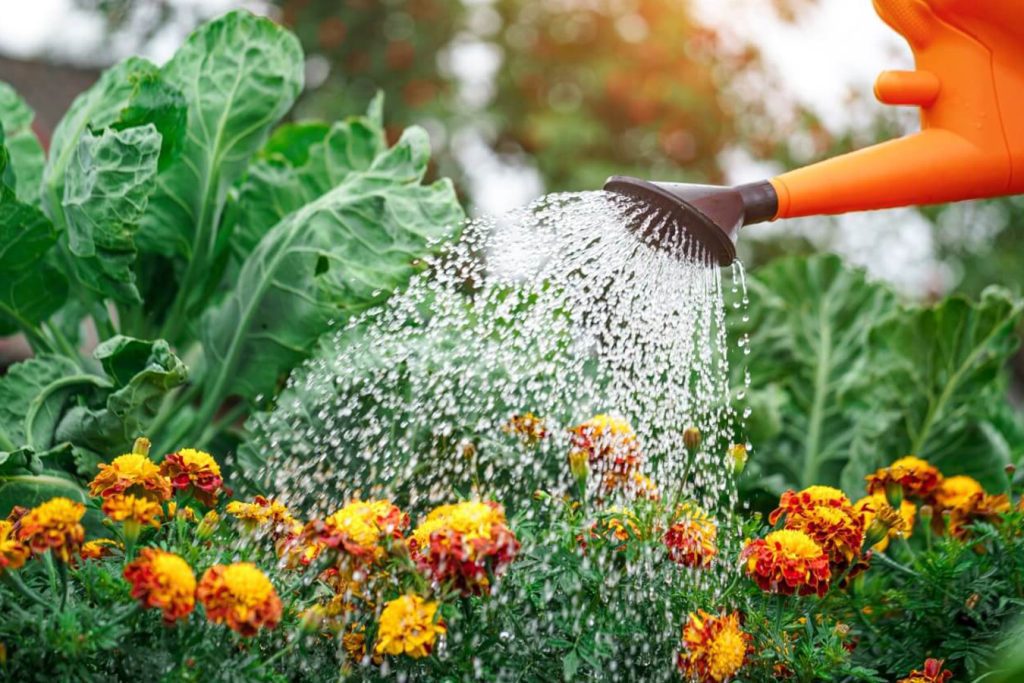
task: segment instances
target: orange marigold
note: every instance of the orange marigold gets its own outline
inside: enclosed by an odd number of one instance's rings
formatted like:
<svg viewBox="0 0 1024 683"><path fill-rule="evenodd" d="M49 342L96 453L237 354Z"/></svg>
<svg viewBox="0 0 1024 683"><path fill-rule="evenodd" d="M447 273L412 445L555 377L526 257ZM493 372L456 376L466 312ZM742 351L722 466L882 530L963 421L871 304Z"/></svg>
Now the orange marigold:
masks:
<svg viewBox="0 0 1024 683"><path fill-rule="evenodd" d="M31 553L29 547L17 540L14 533L13 524L6 520L0 520L0 570L15 570L22 567Z"/></svg>
<svg viewBox="0 0 1024 683"><path fill-rule="evenodd" d="M50 550L65 563L70 562L73 556L77 554L84 540L84 528L80 522L85 513L85 507L82 503L58 496L26 512L16 523L18 540L27 544L33 552L40 553Z"/></svg>
<svg viewBox="0 0 1024 683"><path fill-rule="evenodd" d="M225 623L232 629L244 636L252 636L262 628L274 628L282 616L282 603L269 579L254 564L242 562L229 565L214 565L205 572L196 590L196 596L203 606L210 621L217 624Z"/></svg>
<svg viewBox="0 0 1024 683"><path fill-rule="evenodd" d="M678 667L687 679L699 683L720 683L731 679L743 667L748 653L752 652L752 637L742 630L738 612L725 615L715 616L699 609L696 613L691 613L683 630L682 649L678 657Z"/></svg>
<svg viewBox="0 0 1024 683"><path fill-rule="evenodd" d="M899 680L898 683L945 683L951 679L953 675L951 671L943 669L944 660L930 658L925 661L923 670L913 670L908 677Z"/></svg>
<svg viewBox="0 0 1024 683"><path fill-rule="evenodd" d="M934 493L932 497L934 507L939 510L953 509L967 505L975 494L983 494L984 490L980 483L972 477L961 475L944 478Z"/></svg>
<svg viewBox="0 0 1024 683"><path fill-rule="evenodd" d="M160 505L150 499L128 494L115 494L106 498L102 504L102 509L105 515L113 521L122 522L127 525L148 526L159 528L162 509Z"/></svg>
<svg viewBox="0 0 1024 683"><path fill-rule="evenodd" d="M124 567L124 577L132 585L131 595L145 607L162 609L164 621L170 624L178 620L187 618L194 608L195 600L196 582L194 574L186 561L178 555L153 548L142 548L139 557Z"/></svg>
<svg viewBox="0 0 1024 683"><path fill-rule="evenodd" d="M910 455L897 460L887 467L879 469L874 474L866 476L868 493L872 494L886 491L887 487L898 486L902 488L903 495L910 497L926 498L939 486L942 480L942 476L938 469L918 457Z"/></svg>
<svg viewBox="0 0 1024 683"><path fill-rule="evenodd" d="M822 597L827 591L831 575L828 554L812 538L802 531L792 530L780 530L769 534L763 539L756 539L747 543L741 556L747 563L747 571L762 590L788 595L795 593L802 595L816 593Z"/></svg>
<svg viewBox="0 0 1024 683"><path fill-rule="evenodd" d="M99 472L89 485L91 495L106 498L116 494L127 493L164 500L170 498L172 491L171 481L160 472L160 468L145 455L134 453L118 456L110 464L102 463L98 466Z"/></svg>
<svg viewBox="0 0 1024 683"><path fill-rule="evenodd" d="M166 456L161 466L161 473L170 480L174 488L180 491L192 491L194 497L208 507L216 505L218 496L223 490L223 480L219 465L209 453L193 449L183 449Z"/></svg>
<svg viewBox="0 0 1024 683"><path fill-rule="evenodd" d="M672 560L684 566L693 568L710 566L717 553L717 527L704 510L695 505L685 504L680 507L676 520L662 538Z"/></svg>

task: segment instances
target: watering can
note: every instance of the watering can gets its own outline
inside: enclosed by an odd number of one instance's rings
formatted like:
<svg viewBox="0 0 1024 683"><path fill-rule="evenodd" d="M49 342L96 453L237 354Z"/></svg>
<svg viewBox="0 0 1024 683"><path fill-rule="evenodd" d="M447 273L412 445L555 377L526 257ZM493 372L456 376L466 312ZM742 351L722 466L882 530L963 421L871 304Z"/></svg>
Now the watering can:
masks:
<svg viewBox="0 0 1024 683"><path fill-rule="evenodd" d="M735 261L737 237L742 226L780 219L942 203L1024 193L1024 0L874 0L874 7L884 21L906 38L915 56L915 71L884 71L877 80L874 93L882 104L920 107L922 131L789 172L769 180L733 187L679 184L616 176L606 181L605 190L634 198L643 208L631 227L646 241L661 247L685 232L722 266ZM655 214L668 220L649 220Z"/></svg>

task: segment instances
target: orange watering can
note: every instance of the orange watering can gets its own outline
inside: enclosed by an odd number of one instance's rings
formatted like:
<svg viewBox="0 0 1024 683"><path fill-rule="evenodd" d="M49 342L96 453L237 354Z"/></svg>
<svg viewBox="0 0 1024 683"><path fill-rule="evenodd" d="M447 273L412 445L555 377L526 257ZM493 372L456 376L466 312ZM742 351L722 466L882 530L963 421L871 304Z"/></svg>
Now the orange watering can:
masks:
<svg viewBox="0 0 1024 683"><path fill-rule="evenodd" d="M906 38L914 53L916 70L882 72L875 85L875 95L883 104L917 106L921 112L922 131L796 170L766 181L734 187L658 183L618 176L610 178L604 189L638 199L643 208L633 226L647 241L661 246L678 241L683 232L702 245L721 266L735 260L735 242L741 226L778 219L940 203L1024 193L1024 0L874 0L874 7L883 20Z"/></svg>

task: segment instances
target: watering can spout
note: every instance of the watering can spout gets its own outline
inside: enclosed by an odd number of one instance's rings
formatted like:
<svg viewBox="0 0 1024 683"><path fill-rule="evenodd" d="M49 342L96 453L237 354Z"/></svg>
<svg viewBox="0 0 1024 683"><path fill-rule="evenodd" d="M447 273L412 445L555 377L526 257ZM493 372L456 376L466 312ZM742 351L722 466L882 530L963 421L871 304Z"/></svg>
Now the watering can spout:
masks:
<svg viewBox="0 0 1024 683"><path fill-rule="evenodd" d="M922 131L783 174L764 182L732 188L714 188L611 178L604 189L629 196L675 216L674 230L691 236L723 265L733 261L738 228L757 222L803 216L824 215L1024 194L1024 72L1024 1L1014 0L872 0L880 17L906 38L915 56L916 70L883 72L875 85L875 95L882 104L919 107ZM639 232L649 231L650 220L633 227ZM645 235L649 241L659 243L657 236Z"/></svg>

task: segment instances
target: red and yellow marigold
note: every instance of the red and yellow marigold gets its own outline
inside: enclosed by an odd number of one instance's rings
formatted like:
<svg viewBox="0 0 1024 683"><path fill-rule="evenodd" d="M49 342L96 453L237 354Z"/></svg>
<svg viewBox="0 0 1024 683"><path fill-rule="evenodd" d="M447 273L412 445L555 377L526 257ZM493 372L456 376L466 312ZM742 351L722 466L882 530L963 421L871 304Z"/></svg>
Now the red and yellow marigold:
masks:
<svg viewBox="0 0 1024 683"><path fill-rule="evenodd" d="M926 498L932 494L942 482L942 476L939 470L926 461L911 455L897 460L887 467L879 469L874 474L866 476L868 494L885 493L887 489L896 486L900 487L904 496L911 497Z"/></svg>
<svg viewBox="0 0 1024 683"><path fill-rule="evenodd" d="M880 540L872 546L875 551L884 552L893 538L908 538L912 535L916 514L916 506L908 500L902 500L898 515L894 512L884 493L879 492L862 498L855 503L854 508L860 516L866 534L872 529L874 523L881 513L884 518L886 529L879 529L876 536L882 536ZM882 531L886 531L884 535L880 535Z"/></svg>
<svg viewBox="0 0 1024 683"><path fill-rule="evenodd" d="M604 414L600 414L570 430L571 449L569 455L570 463L578 463L585 458L591 469L601 476L604 489L612 489L629 483L631 475L638 470L642 459L638 441L632 427L624 420Z"/></svg>
<svg viewBox="0 0 1024 683"><path fill-rule="evenodd" d="M790 517L803 515L816 508L825 507L840 509L850 505L850 501L844 493L838 489L826 486L811 486L800 491L789 490L783 493L780 499L779 506L770 513L768 520L770 524L775 525L779 518L784 515Z"/></svg>
<svg viewBox="0 0 1024 683"><path fill-rule="evenodd" d="M800 491L787 491L781 497L779 507L770 514L768 522L775 524L781 516L785 515L785 529L804 532L828 554L833 574L841 573L854 564L861 551L864 537L864 526L862 518L854 509L846 495L837 489L825 486L812 486Z"/></svg>
<svg viewBox="0 0 1024 683"><path fill-rule="evenodd" d="M208 507L216 505L218 496L223 490L223 480L218 463L209 453L193 449L183 449L166 456L161 466L161 473L170 480L173 487L179 491L192 492L195 498Z"/></svg>
<svg viewBox="0 0 1024 683"><path fill-rule="evenodd" d="M205 572L196 589L196 596L205 609L207 617L213 623L224 624L244 636L252 636L262 628L274 628L282 616L282 603L272 584L265 574L253 564L243 562L229 565L214 565Z"/></svg>
<svg viewBox="0 0 1024 683"><path fill-rule="evenodd" d="M507 523L502 506L492 502L470 501L440 506L429 513L422 523L414 530L408 542L411 554L422 570L438 582L450 581L465 594L489 592L490 577L502 575L518 552L520 545Z"/></svg>
<svg viewBox="0 0 1024 683"><path fill-rule="evenodd" d="M91 495L107 498L113 495L127 493L163 500L170 498L172 491L171 481L161 473L160 468L145 455L137 453L132 453L118 456L110 464L102 463L98 466L99 471L88 487Z"/></svg>
<svg viewBox="0 0 1024 683"><path fill-rule="evenodd" d="M161 609L165 623L170 623L187 618L194 608L195 603L196 583L194 573L186 561L178 555L154 548L142 548L138 557L124 568L124 577L131 585L131 596L141 602L143 607Z"/></svg>
<svg viewBox="0 0 1024 683"><path fill-rule="evenodd" d="M439 603L426 601L417 595L405 595L387 603L380 616L375 653L383 655L407 655L413 658L422 658L428 656L432 650L438 636L446 632L445 625L435 619Z"/></svg>
<svg viewBox="0 0 1024 683"><path fill-rule="evenodd" d="M732 679L744 665L747 656L752 650L752 637L741 629L739 613L716 616L700 610L690 614L683 631L681 652L678 657L678 667L687 679L696 683L721 683Z"/></svg>
<svg viewBox="0 0 1024 683"><path fill-rule="evenodd" d="M127 526L134 525L138 528L145 526L160 527L159 519L163 512L161 506L151 499L128 494L113 494L105 499L102 504L102 510L107 517L114 521L123 523Z"/></svg>
<svg viewBox="0 0 1024 683"><path fill-rule="evenodd" d="M705 568L709 566L717 554L717 527L704 510L693 504L683 504L677 512L677 518L665 534L663 540L673 561L687 567L695 568L700 567Z"/></svg>
<svg viewBox="0 0 1024 683"><path fill-rule="evenodd" d="M898 683L946 683L951 680L953 675L951 671L943 669L944 660L930 658L925 661L923 669L912 671L908 677L899 680Z"/></svg>
<svg viewBox="0 0 1024 683"><path fill-rule="evenodd" d="M82 503L58 496L26 512L15 523L18 540L27 545L34 553L42 553L50 549L56 557L67 563L77 554L84 540L85 531L81 521L85 513L85 507Z"/></svg>
<svg viewBox="0 0 1024 683"><path fill-rule="evenodd" d="M247 531L253 531L260 527L269 526L276 533L287 533L291 531L296 520L285 505L274 499L269 499L262 496L255 496L252 502L233 501L227 504L225 512L239 520Z"/></svg>
<svg viewBox="0 0 1024 683"><path fill-rule="evenodd" d="M374 501L353 501L322 521L317 520L307 524L307 535L324 546L343 550L350 555L361 560L372 561L381 559L385 553L385 539L400 539L409 525L409 517L387 499Z"/></svg>
<svg viewBox="0 0 1024 683"><path fill-rule="evenodd" d="M9 521L0 519L0 572L7 570L15 570L21 568L31 553L29 547L15 538L14 525Z"/></svg>
<svg viewBox="0 0 1024 683"><path fill-rule="evenodd" d="M831 576L829 558L825 550L808 535L801 531L784 529L770 533L763 539L756 539L747 543L741 556L747 563L747 571L762 590L788 595L795 593L802 595L817 593L820 597L826 593Z"/></svg>

